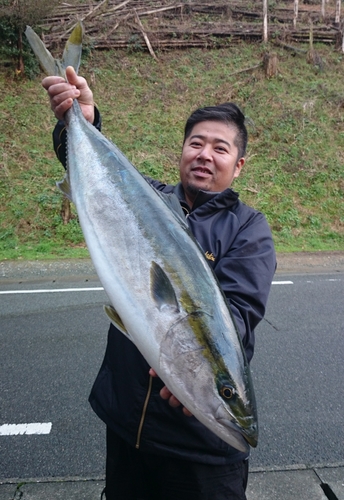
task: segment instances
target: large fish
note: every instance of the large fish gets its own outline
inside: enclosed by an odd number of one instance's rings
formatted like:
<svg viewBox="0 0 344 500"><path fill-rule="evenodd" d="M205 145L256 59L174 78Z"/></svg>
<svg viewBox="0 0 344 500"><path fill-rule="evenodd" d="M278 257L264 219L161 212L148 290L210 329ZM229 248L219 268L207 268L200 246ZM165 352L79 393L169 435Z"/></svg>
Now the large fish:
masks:
<svg viewBox="0 0 344 500"><path fill-rule="evenodd" d="M258 434L255 400L248 363L225 297L200 247L191 234L176 197L157 192L136 169L116 146L108 140L84 119L78 103L75 99L73 105L66 115L68 158L66 178L58 185L74 202L87 246L100 280L112 305L105 308L113 323L132 341L169 389L194 416L224 441L241 451L247 452L250 446L256 446ZM27 38L46 72L64 75L64 69L68 64L78 68L81 50L82 28L77 24L67 43L62 61L55 61L38 36L28 27L26 31Z"/></svg>

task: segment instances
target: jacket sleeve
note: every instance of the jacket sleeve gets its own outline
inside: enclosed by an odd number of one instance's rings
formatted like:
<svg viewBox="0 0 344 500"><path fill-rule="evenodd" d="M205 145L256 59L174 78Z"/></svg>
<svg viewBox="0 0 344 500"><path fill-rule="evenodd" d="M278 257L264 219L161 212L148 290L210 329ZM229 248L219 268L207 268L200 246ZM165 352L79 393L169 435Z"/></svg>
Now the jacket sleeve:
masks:
<svg viewBox="0 0 344 500"><path fill-rule="evenodd" d="M54 129L53 134L53 143L55 152L57 157L64 167L67 168L67 132L66 127L64 121L58 121ZM100 132L101 129L101 117L99 111L95 106L95 116L93 124Z"/></svg>
<svg viewBox="0 0 344 500"><path fill-rule="evenodd" d="M254 330L264 316L272 281L276 268L276 258L272 236L269 226L263 214L256 211L237 234L228 251L220 260L214 269L227 299L244 346L248 360L252 359L255 339Z"/></svg>

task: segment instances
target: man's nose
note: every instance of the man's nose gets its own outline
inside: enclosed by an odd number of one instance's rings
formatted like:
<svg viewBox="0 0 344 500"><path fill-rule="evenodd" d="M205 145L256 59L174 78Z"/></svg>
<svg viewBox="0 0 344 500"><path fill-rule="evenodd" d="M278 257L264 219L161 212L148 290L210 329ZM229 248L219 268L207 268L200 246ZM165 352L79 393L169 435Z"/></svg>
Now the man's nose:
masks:
<svg viewBox="0 0 344 500"><path fill-rule="evenodd" d="M197 155L197 158L202 160L204 161L213 159L212 158L211 151L212 149L210 145L204 145Z"/></svg>

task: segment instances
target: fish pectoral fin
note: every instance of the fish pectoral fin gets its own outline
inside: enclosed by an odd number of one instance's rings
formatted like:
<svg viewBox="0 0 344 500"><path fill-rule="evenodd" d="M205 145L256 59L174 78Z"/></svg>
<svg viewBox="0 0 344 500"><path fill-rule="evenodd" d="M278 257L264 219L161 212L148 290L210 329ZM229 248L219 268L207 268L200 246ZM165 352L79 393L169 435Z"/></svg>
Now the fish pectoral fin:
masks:
<svg viewBox="0 0 344 500"><path fill-rule="evenodd" d="M65 196L72 201L72 193L70 185L69 180L68 174L66 174L63 180L56 183L56 184L61 191L65 194Z"/></svg>
<svg viewBox="0 0 344 500"><path fill-rule="evenodd" d="M122 332L128 339L132 341L132 340L123 323L120 317L115 309L110 305L104 305L104 310L107 315L116 328Z"/></svg>
<svg viewBox="0 0 344 500"><path fill-rule="evenodd" d="M175 292L171 282L169 278L165 272L156 262L152 261L150 274L151 280L151 293L154 300L157 305L158 309L161 310L166 307L174 310L179 313L179 307Z"/></svg>

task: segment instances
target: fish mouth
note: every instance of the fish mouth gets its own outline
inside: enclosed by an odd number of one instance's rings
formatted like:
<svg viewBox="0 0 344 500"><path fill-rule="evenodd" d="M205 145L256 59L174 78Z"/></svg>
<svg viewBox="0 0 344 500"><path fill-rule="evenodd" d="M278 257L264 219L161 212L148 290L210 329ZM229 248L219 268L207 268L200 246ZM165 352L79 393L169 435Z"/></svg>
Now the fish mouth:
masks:
<svg viewBox="0 0 344 500"><path fill-rule="evenodd" d="M246 441L251 447L255 448L258 443L258 434L256 425L251 425L249 430L241 427L234 422L223 418L217 419L221 424L229 429L231 433L236 435L238 440Z"/></svg>
<svg viewBox="0 0 344 500"><path fill-rule="evenodd" d="M255 448L258 443L258 427L257 422L253 419L248 417L243 421L243 425L237 422L237 420L227 409L220 406L218 409L217 420L220 423L230 431L230 433L234 434L239 441L248 443L251 447Z"/></svg>
<svg viewBox="0 0 344 500"><path fill-rule="evenodd" d="M257 422L252 422L251 424L246 427L241 427L241 432L246 441L248 442L250 446L254 448L257 447L258 441L258 427Z"/></svg>
<svg viewBox="0 0 344 500"><path fill-rule="evenodd" d="M258 442L258 440L256 436L248 436L244 434L243 435L244 439L248 442L251 447L255 448L257 446Z"/></svg>

